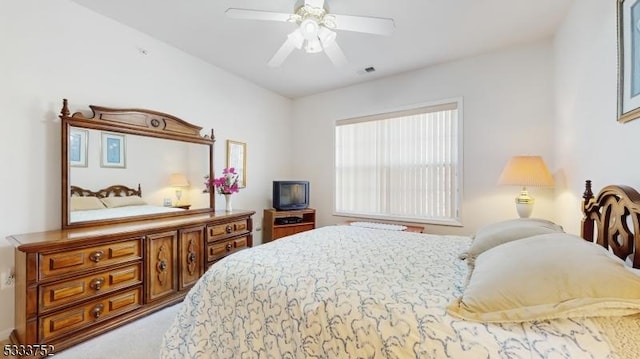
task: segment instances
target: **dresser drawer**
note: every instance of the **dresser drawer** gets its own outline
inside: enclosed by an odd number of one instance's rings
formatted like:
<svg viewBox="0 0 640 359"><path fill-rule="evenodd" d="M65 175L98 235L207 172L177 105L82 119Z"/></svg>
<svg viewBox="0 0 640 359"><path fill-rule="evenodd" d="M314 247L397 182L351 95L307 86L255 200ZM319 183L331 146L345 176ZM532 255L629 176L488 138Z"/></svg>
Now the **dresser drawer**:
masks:
<svg viewBox="0 0 640 359"><path fill-rule="evenodd" d="M248 239L246 236L236 238L207 245L207 261L209 262L214 261L234 252L243 249L247 247Z"/></svg>
<svg viewBox="0 0 640 359"><path fill-rule="evenodd" d="M44 279L59 275L91 269L105 267L111 265L142 259L141 243L141 239L133 239L131 240L90 247L54 253L40 254L40 261L39 278Z"/></svg>
<svg viewBox="0 0 640 359"><path fill-rule="evenodd" d="M207 241L211 242L230 236L243 233L248 231L248 220L242 220L240 221L232 222L223 224L213 225L207 226Z"/></svg>
<svg viewBox="0 0 640 359"><path fill-rule="evenodd" d="M94 324L135 309L142 305L142 291L140 286L123 292L115 293L103 298L53 314L41 317L39 327L41 331L40 337L44 341L60 336L67 333L87 327Z"/></svg>
<svg viewBox="0 0 640 359"><path fill-rule="evenodd" d="M39 312L43 313L67 304L79 301L142 283L142 262L130 265L72 279L64 281L40 286L39 290L40 296L39 307Z"/></svg>

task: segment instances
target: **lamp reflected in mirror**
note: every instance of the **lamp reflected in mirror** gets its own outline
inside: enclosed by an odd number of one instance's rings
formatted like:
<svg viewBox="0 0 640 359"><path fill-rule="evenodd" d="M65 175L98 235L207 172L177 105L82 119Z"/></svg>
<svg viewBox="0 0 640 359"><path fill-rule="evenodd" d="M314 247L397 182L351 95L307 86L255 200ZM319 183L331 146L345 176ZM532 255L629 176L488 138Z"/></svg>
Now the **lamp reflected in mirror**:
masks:
<svg viewBox="0 0 640 359"><path fill-rule="evenodd" d="M176 201L174 207L182 206L181 200L183 188L189 187L190 186L189 182L187 178L184 174L180 173L175 173L170 175L169 182L170 186L175 188Z"/></svg>

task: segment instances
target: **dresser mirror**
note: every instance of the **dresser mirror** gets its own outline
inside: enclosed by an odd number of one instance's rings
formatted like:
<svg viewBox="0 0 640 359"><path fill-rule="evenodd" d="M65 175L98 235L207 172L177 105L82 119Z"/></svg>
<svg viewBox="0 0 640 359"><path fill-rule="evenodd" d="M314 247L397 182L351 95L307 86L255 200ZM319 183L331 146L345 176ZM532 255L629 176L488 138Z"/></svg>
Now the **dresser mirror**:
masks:
<svg viewBox="0 0 640 359"><path fill-rule="evenodd" d="M87 117L81 111L70 115L66 98L60 116L62 124L62 228L69 228L135 221L143 219L164 218L196 213L206 213L214 210L214 191L204 191L205 176L213 177L213 145L215 141L213 134L200 135L201 128L173 116L159 112L139 109L117 109L95 106L89 106L93 114Z"/></svg>

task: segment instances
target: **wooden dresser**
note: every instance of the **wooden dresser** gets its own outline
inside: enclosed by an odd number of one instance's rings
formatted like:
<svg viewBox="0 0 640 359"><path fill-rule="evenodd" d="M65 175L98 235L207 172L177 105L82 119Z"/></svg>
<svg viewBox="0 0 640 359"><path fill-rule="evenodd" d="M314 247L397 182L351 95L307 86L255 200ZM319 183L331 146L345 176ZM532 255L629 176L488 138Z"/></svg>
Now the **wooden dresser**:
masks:
<svg viewBox="0 0 640 359"><path fill-rule="evenodd" d="M191 286L195 283L209 266L227 255L252 245L252 211L235 211L230 213L216 212L142 221L8 236L8 240L15 246L15 265L16 269L15 328L10 339L16 344L52 344L57 351L78 343L182 300Z"/></svg>

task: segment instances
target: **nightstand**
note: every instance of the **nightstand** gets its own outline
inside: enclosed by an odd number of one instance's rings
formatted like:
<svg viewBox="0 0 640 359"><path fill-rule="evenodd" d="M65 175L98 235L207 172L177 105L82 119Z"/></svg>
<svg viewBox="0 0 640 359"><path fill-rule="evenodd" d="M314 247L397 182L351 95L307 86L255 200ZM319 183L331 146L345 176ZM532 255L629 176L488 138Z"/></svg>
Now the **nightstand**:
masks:
<svg viewBox="0 0 640 359"><path fill-rule="evenodd" d="M277 239L283 237L297 233L310 230L316 228L316 213L315 209L307 208L306 209L286 211L278 211L274 209L264 209L263 214L263 227L264 231L263 236L263 244Z"/></svg>

